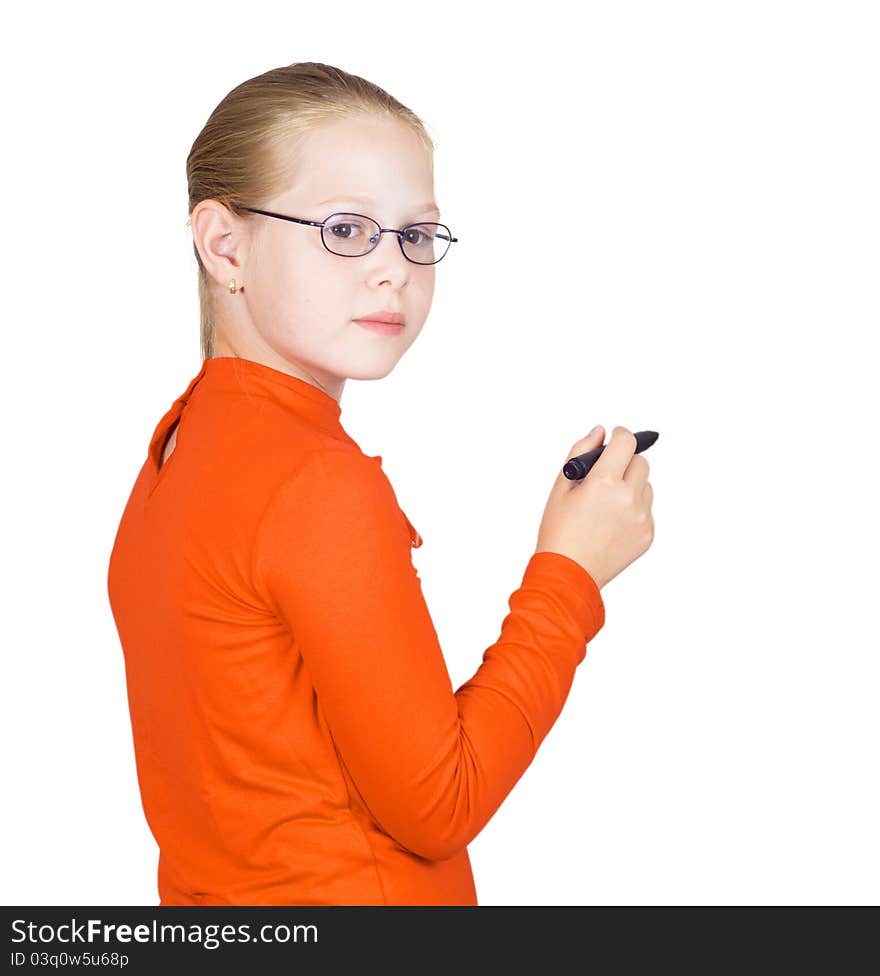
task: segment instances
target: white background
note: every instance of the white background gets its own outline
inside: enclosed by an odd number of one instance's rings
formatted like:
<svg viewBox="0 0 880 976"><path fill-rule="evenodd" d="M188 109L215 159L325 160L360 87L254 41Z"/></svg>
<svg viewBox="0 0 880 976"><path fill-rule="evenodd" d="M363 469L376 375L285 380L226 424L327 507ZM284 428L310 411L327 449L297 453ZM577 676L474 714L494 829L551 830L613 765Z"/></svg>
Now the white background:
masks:
<svg viewBox="0 0 880 976"><path fill-rule="evenodd" d="M16 12L3 28L3 320L5 629L2 690L4 792L0 900L9 905L156 905L156 847L140 807L120 647L106 595L106 569L119 518L156 423L200 368L196 266L186 221L185 156L212 109L235 84L284 63L321 60L376 81L422 117L436 143L436 197L460 244L438 268L435 303L422 336L384 382L349 381L342 399L342 423L367 454L379 454L403 508L426 541L413 555L456 689L474 673L500 626L533 548L546 497L572 443L597 423L660 431L649 453L656 531L651 549L603 589L607 618L578 671L566 706L528 770L470 848L480 905L875 903L880 893L878 754L877 355L880 239L879 36L876 4L848 2L542 3L538 6L410 3L46 5Z"/></svg>

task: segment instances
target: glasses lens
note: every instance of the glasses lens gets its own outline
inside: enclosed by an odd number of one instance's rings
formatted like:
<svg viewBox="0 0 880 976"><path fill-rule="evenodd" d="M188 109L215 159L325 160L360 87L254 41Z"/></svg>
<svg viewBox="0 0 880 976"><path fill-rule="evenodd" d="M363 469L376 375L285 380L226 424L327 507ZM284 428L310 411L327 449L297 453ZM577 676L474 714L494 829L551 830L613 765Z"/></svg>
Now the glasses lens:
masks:
<svg viewBox="0 0 880 976"><path fill-rule="evenodd" d="M440 260L447 252L452 236L449 228L445 225L437 223L421 223L407 227L403 235L403 246L404 252L408 259L416 263L425 264L433 264Z"/></svg>
<svg viewBox="0 0 880 976"><path fill-rule="evenodd" d="M334 253L345 256L361 256L372 250L379 241L381 228L377 222L362 215L351 213L338 213L330 216L324 223L322 234L325 246ZM451 240L451 232L446 225L431 222L409 225L403 234L403 248L406 256L411 262L427 265L434 264L446 254Z"/></svg>
<svg viewBox="0 0 880 976"><path fill-rule="evenodd" d="M371 219L358 214L344 213L337 213L328 218L322 229L322 235L326 247L335 253L346 256L357 256L365 254L373 248L378 240L380 225Z"/></svg>

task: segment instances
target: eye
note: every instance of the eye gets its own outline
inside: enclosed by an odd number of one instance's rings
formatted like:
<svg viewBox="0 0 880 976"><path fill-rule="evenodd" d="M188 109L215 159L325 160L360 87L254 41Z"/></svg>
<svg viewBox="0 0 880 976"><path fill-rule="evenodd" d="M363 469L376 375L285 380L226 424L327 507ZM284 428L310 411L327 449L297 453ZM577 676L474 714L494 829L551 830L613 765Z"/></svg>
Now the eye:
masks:
<svg viewBox="0 0 880 976"><path fill-rule="evenodd" d="M408 228L405 234L405 241L415 246L424 246L429 243L433 239L433 235L428 227L424 225L418 225Z"/></svg>
<svg viewBox="0 0 880 976"><path fill-rule="evenodd" d="M338 221L328 225L326 229L335 240L351 240L356 238L358 234L363 232L364 228L363 223L353 220L348 220L344 221Z"/></svg>

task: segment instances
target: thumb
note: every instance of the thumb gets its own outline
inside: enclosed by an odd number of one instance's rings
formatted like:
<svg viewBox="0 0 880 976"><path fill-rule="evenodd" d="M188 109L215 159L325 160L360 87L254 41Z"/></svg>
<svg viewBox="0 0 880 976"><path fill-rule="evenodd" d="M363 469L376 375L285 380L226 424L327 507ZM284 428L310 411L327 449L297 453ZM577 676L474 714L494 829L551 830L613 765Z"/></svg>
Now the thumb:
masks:
<svg viewBox="0 0 880 976"><path fill-rule="evenodd" d="M573 445L569 454L566 460L588 451L594 449L602 444L605 434L604 426L600 424L594 427L586 437L582 438Z"/></svg>

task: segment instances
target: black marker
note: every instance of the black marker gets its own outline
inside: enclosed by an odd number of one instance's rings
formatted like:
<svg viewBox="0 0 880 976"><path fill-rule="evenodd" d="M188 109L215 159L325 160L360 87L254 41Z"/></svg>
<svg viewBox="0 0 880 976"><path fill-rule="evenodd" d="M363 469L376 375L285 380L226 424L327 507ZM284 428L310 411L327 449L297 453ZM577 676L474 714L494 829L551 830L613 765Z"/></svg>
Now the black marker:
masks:
<svg viewBox="0 0 880 976"><path fill-rule="evenodd" d="M569 480L579 480L584 478L601 455L607 445L602 446L571 459L563 466L563 473ZM634 454L639 454L654 444L659 435L657 431L641 431L634 434L637 444Z"/></svg>

